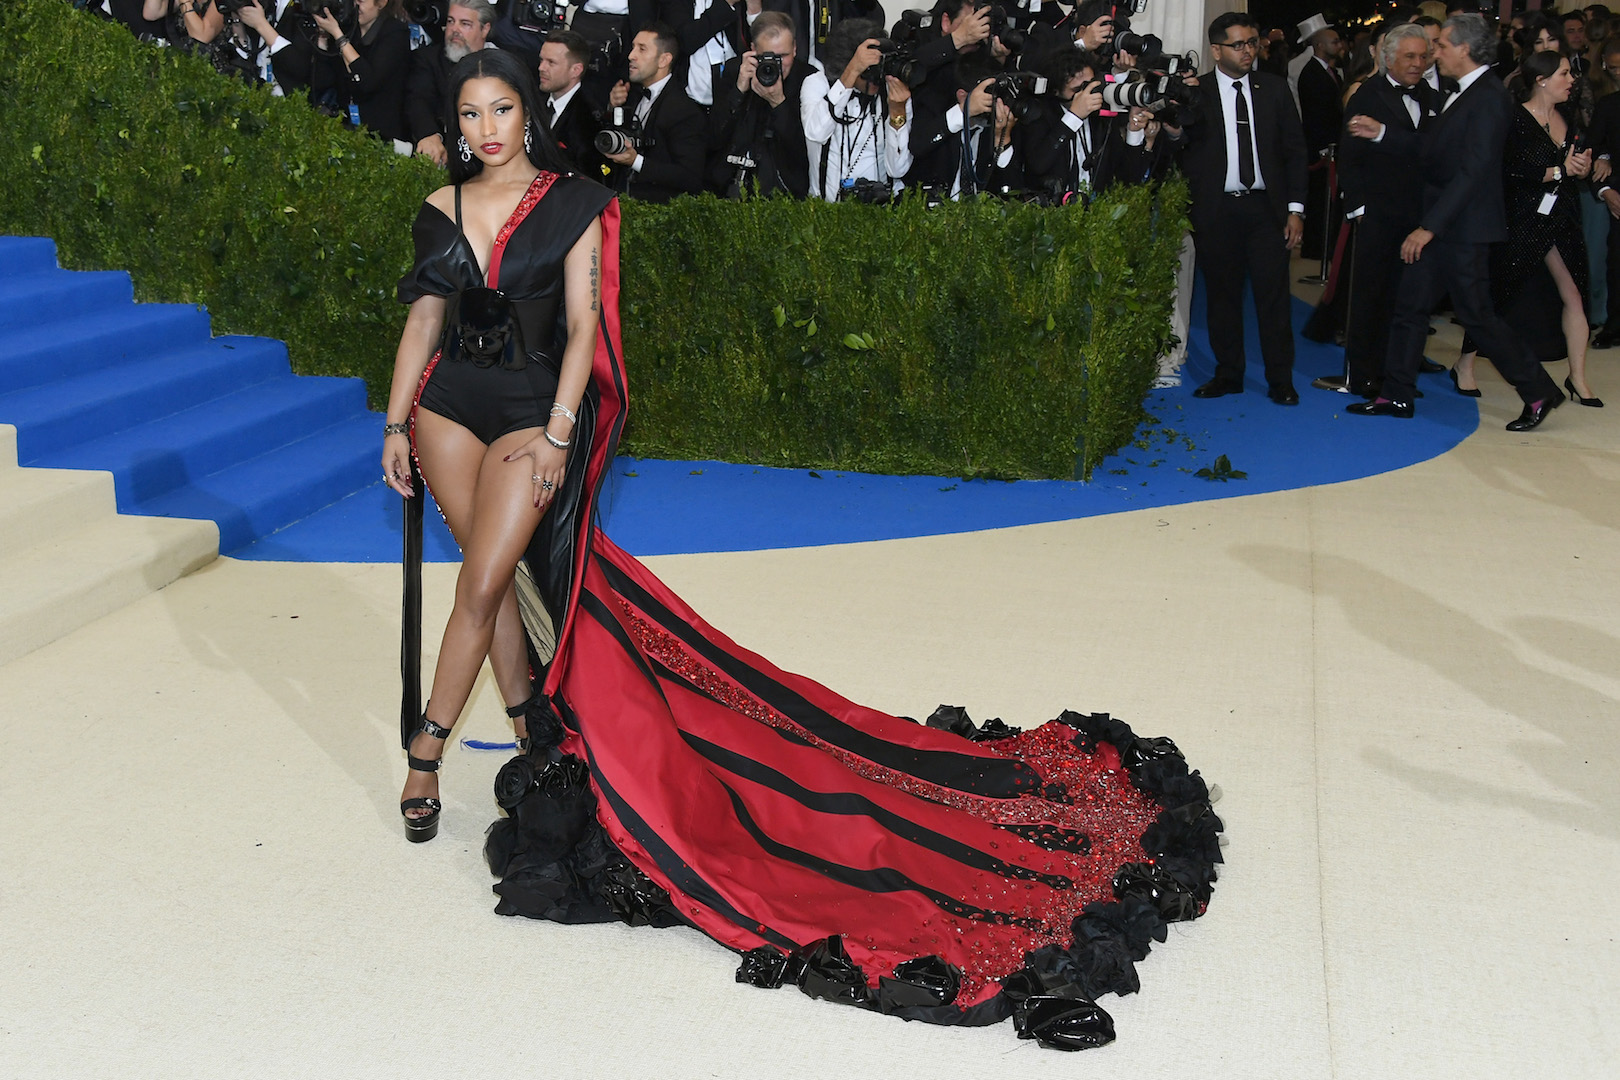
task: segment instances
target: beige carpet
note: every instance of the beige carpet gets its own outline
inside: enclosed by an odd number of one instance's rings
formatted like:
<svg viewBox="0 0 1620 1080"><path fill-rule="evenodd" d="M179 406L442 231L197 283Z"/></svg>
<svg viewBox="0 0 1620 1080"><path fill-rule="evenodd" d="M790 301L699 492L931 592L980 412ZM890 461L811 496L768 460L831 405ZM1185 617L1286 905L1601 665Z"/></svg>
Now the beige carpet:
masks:
<svg viewBox="0 0 1620 1080"><path fill-rule="evenodd" d="M693 931L565 927L496 917L480 850L500 754L450 751L442 836L421 848L404 842L395 805L405 770L396 735L397 568L220 562L0 670L0 701L13 733L0 768L0 1077L958 1078L1020 1075L1410 1080L1614 1077L1620 1048L1620 957L1609 907L1620 892L1620 414L1564 407L1542 431L1514 437L1500 428L1518 409L1503 384L1487 377L1482 429L1447 456L1397 473L1336 486L978 534L792 551L659 558L652 565L683 597L746 645L876 707L920 716L942 701L1030 725L1069 707L1114 711L1146 734L1169 734L1224 795L1228 864L1206 918L1177 928L1142 966L1142 994L1103 1000L1119 1025L1113 1047L1066 1056L1015 1040L1012 1029L940 1030L733 983L734 958ZM457 736L499 738L510 730L486 681ZM455 571L430 566L428 625L442 626ZM1592 380L1620 403L1620 365L1599 354Z"/></svg>

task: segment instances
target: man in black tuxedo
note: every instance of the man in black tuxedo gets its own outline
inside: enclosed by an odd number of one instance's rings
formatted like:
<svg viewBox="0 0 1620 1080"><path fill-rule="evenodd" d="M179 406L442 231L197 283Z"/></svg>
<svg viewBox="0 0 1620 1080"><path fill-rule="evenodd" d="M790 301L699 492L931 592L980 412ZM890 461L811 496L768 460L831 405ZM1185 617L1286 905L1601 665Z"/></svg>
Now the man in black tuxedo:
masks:
<svg viewBox="0 0 1620 1080"><path fill-rule="evenodd" d="M1494 310L1489 285L1489 245L1507 240L1502 161L1514 105L1507 90L1475 56L1494 58L1496 37L1479 15L1458 15L1444 23L1437 52L1441 73L1458 80L1459 90L1445 101L1439 118L1425 138L1422 161L1425 179L1420 224L1402 241L1401 256L1406 265L1390 334L1382 393L1373 400L1349 405L1346 411L1358 415L1412 417L1415 382L1428 332L1430 312L1448 289L1458 319L1526 404L1521 416L1507 425L1510 431L1536 428L1564 398L1537 358Z"/></svg>
<svg viewBox="0 0 1620 1080"><path fill-rule="evenodd" d="M1392 312L1404 265L1399 254L1403 241L1419 224L1424 186L1421 139L1438 118L1441 101L1423 78L1428 64L1429 40L1423 28L1406 23L1390 29L1380 46L1384 74L1370 76L1352 98L1346 111L1351 115L1339 151L1339 176L1348 215L1357 222L1350 274L1350 309L1346 316L1346 354L1350 391L1372 399L1381 389Z"/></svg>
<svg viewBox="0 0 1620 1080"><path fill-rule="evenodd" d="M750 26L754 44L743 55L728 60L718 69L714 105L708 116L710 152L709 185L716 193L730 197L784 193L801 200L809 194L808 152L801 111L801 89L810 65L799 60L793 18L785 13L766 10ZM776 56L778 73L768 86L761 82L760 57Z"/></svg>
<svg viewBox="0 0 1620 1080"><path fill-rule="evenodd" d="M1607 321L1598 331L1592 342L1593 348L1606 349L1620 345L1620 187L1620 177L1615 176L1614 165L1620 162L1620 92L1612 92L1597 101L1587 138L1595 156L1591 184L1592 191L1608 212L1606 257ZM1610 79L1620 79L1620 38L1605 44L1602 64Z"/></svg>
<svg viewBox="0 0 1620 1080"><path fill-rule="evenodd" d="M1077 45L1067 45L1048 57L1043 70L1049 81L1049 95L1034 100L1028 122L1020 127L1015 140L1021 144L1027 191L1044 193L1065 202L1068 196L1083 189L1101 193L1116 177L1126 145L1107 118L1098 115L1102 109L1100 62L1093 54Z"/></svg>
<svg viewBox="0 0 1620 1080"><path fill-rule="evenodd" d="M594 137L605 125L605 112L592 100L582 83L585 66L590 57L591 45L583 36L570 31L552 32L541 47L538 65L539 86L544 95L541 104L542 120L564 155L581 175L601 183L611 173L611 166L594 147Z"/></svg>
<svg viewBox="0 0 1620 1080"><path fill-rule="evenodd" d="M1299 399L1292 382L1294 351L1289 284L1289 252L1298 246L1302 235L1306 178L1306 153L1299 117L1285 79L1252 70L1258 50L1258 24L1247 14L1232 11L1217 17L1208 30L1217 69L1199 79L1197 121L1188 123L1181 165L1191 184L1192 201L1190 211L1198 263L1206 284L1208 337L1217 362L1215 376L1195 391L1195 397L1210 398L1242 392L1245 363L1242 316L1244 278L1251 279L1270 398L1281 405L1296 405Z"/></svg>
<svg viewBox="0 0 1620 1080"><path fill-rule="evenodd" d="M702 191L706 144L705 116L671 75L678 49L674 31L666 24L654 22L635 36L628 58L631 87L615 86L610 106L625 108L640 130L634 144L617 154L605 155L614 165L614 189L633 198L651 202L667 202L678 194L696 194Z"/></svg>
<svg viewBox="0 0 1620 1080"><path fill-rule="evenodd" d="M1336 65L1345 48L1337 30L1329 26L1313 36L1310 45L1313 55L1300 71L1298 78L1298 96L1308 164L1318 163L1324 151L1337 143L1343 122L1342 81ZM1326 209L1329 171L1325 166L1309 171L1306 204L1311 214L1302 242L1302 256L1307 259L1320 259L1330 230Z"/></svg>
<svg viewBox="0 0 1620 1080"><path fill-rule="evenodd" d="M960 60L954 68L937 72L938 77L954 79L956 105L944 113L918 114L909 142L914 160L907 182L931 187L955 200L982 192L1022 192L1024 183L1022 159L1014 145L1013 132L1015 121L1006 103L996 99L992 91L999 69L987 54Z"/></svg>

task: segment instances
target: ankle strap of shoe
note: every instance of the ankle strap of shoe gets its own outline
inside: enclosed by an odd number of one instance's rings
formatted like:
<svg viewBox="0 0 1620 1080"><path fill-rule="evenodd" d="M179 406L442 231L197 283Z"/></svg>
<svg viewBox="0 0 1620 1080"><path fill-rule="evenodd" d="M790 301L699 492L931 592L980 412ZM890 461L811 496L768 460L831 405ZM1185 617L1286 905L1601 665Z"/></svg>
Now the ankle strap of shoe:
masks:
<svg viewBox="0 0 1620 1080"><path fill-rule="evenodd" d="M506 715L510 718L515 719L524 716L534 699L532 696L530 699L517 705L506 708Z"/></svg>
<svg viewBox="0 0 1620 1080"><path fill-rule="evenodd" d="M442 760L423 759L407 754L409 770L432 773L438 772L442 764Z"/></svg>
<svg viewBox="0 0 1620 1080"><path fill-rule="evenodd" d="M420 721L420 731L433 738L443 740L449 738L452 729L440 726L428 719L425 712Z"/></svg>

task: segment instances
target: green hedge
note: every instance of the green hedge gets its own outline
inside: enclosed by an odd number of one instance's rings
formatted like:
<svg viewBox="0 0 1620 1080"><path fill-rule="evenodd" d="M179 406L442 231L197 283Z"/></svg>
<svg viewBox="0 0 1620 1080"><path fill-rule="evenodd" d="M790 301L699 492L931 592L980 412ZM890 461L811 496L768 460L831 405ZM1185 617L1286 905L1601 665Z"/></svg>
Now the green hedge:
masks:
<svg viewBox="0 0 1620 1080"><path fill-rule="evenodd" d="M1169 336L1169 311L1185 215L1186 188L1178 183L1112 192L1086 211L1008 205L988 199L931 209L911 200L895 208L784 201L730 203L707 197L624 207L622 316L632 398L627 453L875 471L1030 477L1081 476L1130 439ZM384 402L404 309L393 300L393 285L412 259L408 224L443 174L287 101L218 75L199 59L137 42L121 28L75 11L63 0L6 0L0 7L0 94L0 232L51 235L67 267L128 269L141 299L206 303L217 331L269 335L287 341L297 372L362 376L377 407Z"/></svg>

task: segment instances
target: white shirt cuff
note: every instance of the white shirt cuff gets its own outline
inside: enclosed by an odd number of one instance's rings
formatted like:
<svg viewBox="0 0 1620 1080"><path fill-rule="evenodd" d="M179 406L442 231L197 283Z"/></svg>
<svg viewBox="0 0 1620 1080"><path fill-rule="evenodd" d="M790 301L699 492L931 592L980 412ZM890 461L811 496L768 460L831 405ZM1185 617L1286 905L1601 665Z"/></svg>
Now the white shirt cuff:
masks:
<svg viewBox="0 0 1620 1080"><path fill-rule="evenodd" d="M1294 203L1292 202L1288 204L1288 212L1292 214L1303 216L1305 212L1305 206L1301 203Z"/></svg>
<svg viewBox="0 0 1620 1080"><path fill-rule="evenodd" d="M269 51L272 56L292 44L286 37L278 36L277 40L270 46Z"/></svg>
<svg viewBox="0 0 1620 1080"><path fill-rule="evenodd" d="M847 86L839 79L835 79L830 84L826 97L829 106L836 110L842 108L848 101L853 92L852 88Z"/></svg>
<svg viewBox="0 0 1620 1080"><path fill-rule="evenodd" d="M638 153L631 164L632 171L639 174L641 172L644 161L644 157Z"/></svg>
<svg viewBox="0 0 1620 1080"><path fill-rule="evenodd" d="M1078 132L1084 123L1083 119L1077 116L1065 107L1060 114L1061 121L1072 131Z"/></svg>
<svg viewBox="0 0 1620 1080"><path fill-rule="evenodd" d="M1388 125L1383 125L1378 135L1373 139L1371 141L1376 144L1381 142L1387 132L1388 128Z"/></svg>
<svg viewBox="0 0 1620 1080"><path fill-rule="evenodd" d="M1013 153L1013 147L1010 145L1001 150L996 159L996 167L1006 169L1010 164Z"/></svg>
<svg viewBox="0 0 1620 1080"><path fill-rule="evenodd" d="M1366 212L1367 206L1363 205L1347 214L1347 219L1353 220L1363 216Z"/></svg>
<svg viewBox="0 0 1620 1080"><path fill-rule="evenodd" d="M945 115L948 132L958 134L962 132L965 121L964 111L961 105L951 106Z"/></svg>
<svg viewBox="0 0 1620 1080"><path fill-rule="evenodd" d="M1134 130L1127 128L1124 135L1125 143L1130 146L1142 146L1145 142L1146 134L1145 130Z"/></svg>

